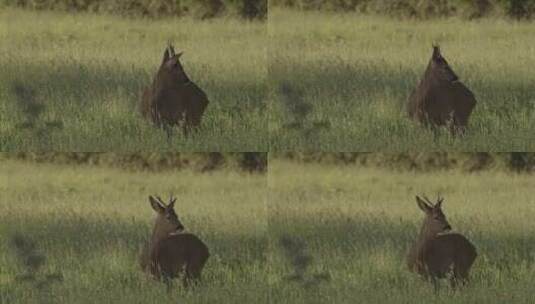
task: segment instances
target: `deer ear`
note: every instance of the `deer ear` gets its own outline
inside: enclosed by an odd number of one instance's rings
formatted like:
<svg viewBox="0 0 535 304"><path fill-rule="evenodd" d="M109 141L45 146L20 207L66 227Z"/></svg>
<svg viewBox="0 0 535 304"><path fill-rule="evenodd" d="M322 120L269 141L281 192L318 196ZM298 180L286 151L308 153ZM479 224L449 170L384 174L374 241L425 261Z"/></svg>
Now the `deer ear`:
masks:
<svg viewBox="0 0 535 304"><path fill-rule="evenodd" d="M149 200L152 208L157 212L159 213L163 213L165 211L165 207L161 205L158 201L151 196L149 196Z"/></svg>
<svg viewBox="0 0 535 304"><path fill-rule="evenodd" d="M418 205L420 209L426 213L428 213L430 212L432 208L418 196L416 196L416 200Z"/></svg>
<svg viewBox="0 0 535 304"><path fill-rule="evenodd" d="M170 56L168 48L166 48L164 52L164 54L162 62L163 63L169 60Z"/></svg>
<svg viewBox="0 0 535 304"><path fill-rule="evenodd" d="M170 57L176 56L175 55L175 51L173 46L171 45L173 44L169 44L168 48Z"/></svg>
<svg viewBox="0 0 535 304"><path fill-rule="evenodd" d="M433 59L437 59L441 57L441 53L440 48L438 45L433 45L433 53L432 57Z"/></svg>
<svg viewBox="0 0 535 304"><path fill-rule="evenodd" d="M443 202L443 198L439 198L435 206L436 207L441 208L441 206Z"/></svg>
<svg viewBox="0 0 535 304"><path fill-rule="evenodd" d="M175 201L176 203L176 198L172 198L170 201L170 202L167 207L170 209L174 209Z"/></svg>

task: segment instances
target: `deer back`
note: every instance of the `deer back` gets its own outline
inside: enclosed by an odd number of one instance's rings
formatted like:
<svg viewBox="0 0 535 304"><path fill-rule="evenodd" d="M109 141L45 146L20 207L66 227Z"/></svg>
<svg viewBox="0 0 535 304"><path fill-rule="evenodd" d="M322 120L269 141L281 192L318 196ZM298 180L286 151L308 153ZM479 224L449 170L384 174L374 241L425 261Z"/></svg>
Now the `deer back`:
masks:
<svg viewBox="0 0 535 304"><path fill-rule="evenodd" d="M453 107L457 116L459 117L461 121L467 121L475 106L477 102L474 95L463 83L459 81L459 82L452 83L451 93L453 101L454 102Z"/></svg>
<svg viewBox="0 0 535 304"><path fill-rule="evenodd" d="M186 264L191 263L196 259L201 259L205 260L208 258L209 254L208 248L196 235L188 233L180 233L176 234L173 234L153 244L151 250L150 259L151 264L155 266L151 268L151 272L158 277L162 271L168 275L175 276L183 269Z"/></svg>
<svg viewBox="0 0 535 304"><path fill-rule="evenodd" d="M186 114L191 121L200 121L204 112L207 107L209 103L207 96L202 89L200 89L195 83L191 82L184 86L184 97L186 101Z"/></svg>
<svg viewBox="0 0 535 304"><path fill-rule="evenodd" d="M420 266L416 269L420 273L431 273L442 277L445 273L449 271L452 264L458 265L470 265L477 255L475 247L473 245L467 238L460 234L456 233L450 233L446 234L440 235L435 238L422 242L418 251L416 264Z"/></svg>

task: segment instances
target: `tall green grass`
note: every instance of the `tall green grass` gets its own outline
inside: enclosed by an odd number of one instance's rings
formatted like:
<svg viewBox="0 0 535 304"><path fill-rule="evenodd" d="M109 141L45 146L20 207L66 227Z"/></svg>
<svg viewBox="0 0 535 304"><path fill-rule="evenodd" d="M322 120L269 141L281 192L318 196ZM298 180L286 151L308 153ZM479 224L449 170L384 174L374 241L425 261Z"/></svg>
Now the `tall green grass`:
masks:
<svg viewBox="0 0 535 304"><path fill-rule="evenodd" d="M287 11L271 8L269 21L270 125L271 149L277 151L307 150L312 151L389 151L411 150L426 151L432 150L465 151L532 151L535 147L535 94L532 88L535 78L531 70L535 57L534 39L535 29L532 23L511 22L498 19L486 19L471 22L454 19L442 19L430 21L398 21L382 17L361 15ZM440 43L443 54L459 77L474 93L478 102L471 118L467 135L461 138L451 137L446 130L428 130L410 121L406 112L406 103L409 95L423 74L431 55L431 44Z"/></svg>
<svg viewBox="0 0 535 304"><path fill-rule="evenodd" d="M531 176L494 171L470 174L457 170L439 170L432 173L394 172L390 170L365 168L354 165L301 164L278 160L271 161L269 176L242 174L227 169L205 174L188 171L155 173L133 172L99 167L35 164L10 160L1 162L0 188L0 303L149 303L174 302L197 303L251 303L433 303L527 303L531 298L532 279L535 272L534 239L535 226L531 220L535 205ZM153 213L146 198L150 193L165 196L172 192L179 198L175 209L188 230L200 236L209 245L211 256L203 273L203 282L197 289L188 291L179 286L166 293L164 284L153 281L142 273L137 263L139 248L149 235ZM434 295L432 286L407 270L405 256L418 231L423 216L415 204L414 195L423 193L433 198L437 192L445 197L444 210L452 227L467 236L476 246L479 254L471 273L471 283L467 288L454 292L443 282L440 294ZM34 251L47 258L35 281L23 280L27 267L17 258L12 241L19 234L36 245ZM62 279L43 287L38 285L50 274L61 274Z"/></svg>
<svg viewBox="0 0 535 304"><path fill-rule="evenodd" d="M130 19L101 15L26 11L4 8L0 13L0 50L2 54L0 61L0 151L177 151L266 151L268 143L266 133L268 120L265 107L267 69L266 38L266 23L252 23L230 18L225 18L204 22L189 18L152 20L146 19ZM176 50L184 51L182 63L190 78L206 92L210 101L199 132L187 139L177 130L169 142L164 131L156 128L142 118L138 110L142 89L150 83L161 62L168 40L174 42Z"/></svg>
<svg viewBox="0 0 535 304"><path fill-rule="evenodd" d="M267 227L266 215L267 181L265 175L240 174L235 171L223 170L208 174L200 174L188 171L157 173L130 173L120 170L78 166L31 164L14 161L2 161L0 175L0 303L223 303L266 303L267 291L266 235ZM195 290L185 290L178 284L167 294L165 284L154 281L141 272L137 259L140 246L150 235L154 214L147 200L148 194L159 194L166 199L170 192L178 197L175 209L186 229L196 234L208 245L211 255L204 269L202 284ZM63 280L40 288L36 282L20 279L25 269L16 257L11 241L18 234L35 244L35 251L47 258L37 276L41 281L47 274L62 273Z"/></svg>
<svg viewBox="0 0 535 304"><path fill-rule="evenodd" d="M302 165L283 161L271 161L269 179L269 231L271 300L275 303L530 303L532 296L531 290L535 273L534 239L535 225L532 220L535 209L535 193L532 176L490 172L478 174L468 174L453 170L430 173L396 173L389 170L372 169L355 166ZM466 235L477 247L478 257L471 271L471 283L467 288L453 292L444 280L438 295L434 294L432 285L407 270L405 257L420 228L423 215L416 205L414 195L423 193L434 199L439 192L445 199L443 209L454 230ZM281 239L301 243L301 248L290 254L288 248L281 246ZM290 276L306 263L303 280L288 280ZM323 280L313 279L321 275Z"/></svg>

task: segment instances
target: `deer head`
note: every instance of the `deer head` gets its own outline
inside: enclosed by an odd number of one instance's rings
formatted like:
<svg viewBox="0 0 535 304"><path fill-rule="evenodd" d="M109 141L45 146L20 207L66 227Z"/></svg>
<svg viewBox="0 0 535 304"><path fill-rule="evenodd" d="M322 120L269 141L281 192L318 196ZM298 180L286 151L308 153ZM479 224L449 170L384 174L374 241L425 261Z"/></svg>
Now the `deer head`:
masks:
<svg viewBox="0 0 535 304"><path fill-rule="evenodd" d="M160 197L156 196L156 198L149 196L149 200L151 207L157 212L153 233L153 240L154 238L158 239L180 231L184 230L184 226L182 224L179 220L177 215L174 210L174 206L176 199L171 196L168 205L165 204Z"/></svg>
<svg viewBox="0 0 535 304"><path fill-rule="evenodd" d="M431 59L429 63L429 67L433 74L432 75L442 80L446 80L450 82L458 81L458 76L453 71L450 67L448 63L445 59L441 54L440 47L437 45L433 45L433 53Z"/></svg>
<svg viewBox="0 0 535 304"><path fill-rule="evenodd" d="M180 62L180 57L182 56L183 52L176 54L173 46L169 43L166 49L165 49L160 69L160 73L172 77L179 82L188 82L189 80Z"/></svg>
<svg viewBox="0 0 535 304"><path fill-rule="evenodd" d="M416 196L416 200L419 207L425 214L425 218L423 223L421 232L421 236L425 238L432 238L439 234L451 230L451 227L446 218L441 208L444 199L439 197L438 196L437 201L434 205L427 197L423 196L424 200L418 196Z"/></svg>

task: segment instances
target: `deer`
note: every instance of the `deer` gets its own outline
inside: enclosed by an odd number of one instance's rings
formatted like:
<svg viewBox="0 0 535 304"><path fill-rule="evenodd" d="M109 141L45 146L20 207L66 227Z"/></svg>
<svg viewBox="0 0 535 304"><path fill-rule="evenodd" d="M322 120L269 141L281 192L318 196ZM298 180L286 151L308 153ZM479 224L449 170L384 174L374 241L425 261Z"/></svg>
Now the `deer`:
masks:
<svg viewBox="0 0 535 304"><path fill-rule="evenodd" d="M443 198L438 197L435 205L424 196L425 201L416 195L417 206L425 213L425 218L422 225L419 236L408 253L407 260L409 270L422 276L423 278L432 282L436 293L439 289L439 279L445 278L447 274L450 275L450 283L453 290L460 283L465 286L469 281L469 271L477 256L476 248L466 237L461 234L451 232L451 227L444 214L441 207L443 202Z"/></svg>
<svg viewBox="0 0 535 304"><path fill-rule="evenodd" d="M417 86L410 94L407 108L409 116L412 120L416 121L425 125L436 126L447 126L451 135L464 135L465 131L467 127L469 118L476 104L476 100L474 94L461 82L459 78L442 55L438 45L433 45L433 52L423 77Z"/></svg>
<svg viewBox="0 0 535 304"><path fill-rule="evenodd" d="M207 96L187 75L180 61L183 52L176 54L173 45L169 43L168 47L165 49L163 58L160 67L153 80L152 84L144 89L140 106L140 112L144 118L151 121L157 126L162 128L166 131L168 139L171 137L173 126L183 127L183 133L186 137L193 129L200 127L202 117L209 103Z"/></svg>
<svg viewBox="0 0 535 304"><path fill-rule="evenodd" d="M158 197L149 196L149 201L152 208L156 213L156 216L151 238L142 249L140 255L140 265L143 271L151 275L154 279L163 281L170 288L171 280L177 278L183 273L183 286L186 288L192 284L200 281L202 269L210 255L208 248L196 235L183 232L185 228L178 218L174 208L176 198L171 197L167 205Z"/></svg>

